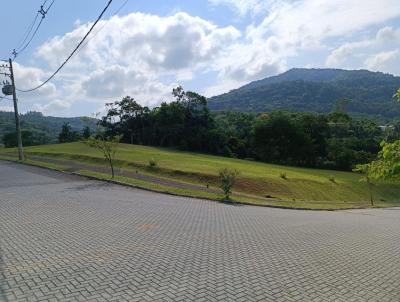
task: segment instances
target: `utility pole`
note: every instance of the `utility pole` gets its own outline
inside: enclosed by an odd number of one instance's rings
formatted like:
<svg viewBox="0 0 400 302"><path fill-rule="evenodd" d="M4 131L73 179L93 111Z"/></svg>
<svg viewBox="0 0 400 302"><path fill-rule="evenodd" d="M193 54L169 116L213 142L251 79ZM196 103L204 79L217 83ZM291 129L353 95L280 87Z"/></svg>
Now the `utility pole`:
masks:
<svg viewBox="0 0 400 302"><path fill-rule="evenodd" d="M22 143L21 129L17 102L18 102L16 94L16 89L14 75L12 61L11 57L9 60L10 77L11 79L12 90L14 109L16 128L16 130L18 146L19 160L22 161L24 160L24 155Z"/></svg>

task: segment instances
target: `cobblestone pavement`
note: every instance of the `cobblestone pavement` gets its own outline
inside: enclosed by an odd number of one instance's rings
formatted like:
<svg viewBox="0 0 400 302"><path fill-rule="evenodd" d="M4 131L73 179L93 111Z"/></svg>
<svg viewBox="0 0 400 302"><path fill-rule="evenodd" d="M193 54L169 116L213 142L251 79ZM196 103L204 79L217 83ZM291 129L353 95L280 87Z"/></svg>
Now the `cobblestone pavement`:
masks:
<svg viewBox="0 0 400 302"><path fill-rule="evenodd" d="M242 206L232 206L206 201L162 195L89 180L16 164L0 162L0 300L5 301L347 301L400 301L400 209L368 210L329 212L298 211Z"/></svg>

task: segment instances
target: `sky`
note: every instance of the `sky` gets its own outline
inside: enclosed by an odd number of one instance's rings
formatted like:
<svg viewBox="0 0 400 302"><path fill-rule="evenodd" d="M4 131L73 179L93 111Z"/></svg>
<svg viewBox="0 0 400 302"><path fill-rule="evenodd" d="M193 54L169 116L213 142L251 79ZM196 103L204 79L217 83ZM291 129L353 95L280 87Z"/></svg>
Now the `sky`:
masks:
<svg viewBox="0 0 400 302"><path fill-rule="evenodd" d="M173 87L180 85L186 90L196 91L208 97L224 93L250 82L278 74L295 67L324 68L365 69L400 75L400 0L186 0L113 0L112 5L94 30L87 43L54 80L40 89L30 93L18 93L20 112L39 111L46 115L59 116L88 116L104 112L105 103L113 102L129 95L143 105L153 107L172 100L171 92ZM88 30L107 3L107 0L55 0L30 46L16 58L14 64L17 89L29 89L45 81L68 56ZM17 47L44 0L10 0L3 1L0 13L2 24L0 59L7 59L13 49ZM8 100L0 100L0 110L12 110L12 103ZM119 9L125 1L126 5Z"/></svg>

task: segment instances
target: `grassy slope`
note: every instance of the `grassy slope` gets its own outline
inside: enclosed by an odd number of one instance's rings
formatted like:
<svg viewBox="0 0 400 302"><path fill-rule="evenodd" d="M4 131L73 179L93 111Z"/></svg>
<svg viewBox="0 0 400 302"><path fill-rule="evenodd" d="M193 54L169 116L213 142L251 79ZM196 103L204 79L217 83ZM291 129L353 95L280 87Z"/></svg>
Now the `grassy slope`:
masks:
<svg viewBox="0 0 400 302"><path fill-rule="evenodd" d="M188 182L206 184L217 185L216 178L218 168L227 167L238 169L241 174L234 191L260 196L270 196L274 198L291 201L295 199L297 203L303 201L321 204L320 200L337 208L339 204L352 203L356 206L363 204L368 205L369 196L366 184L359 181L360 175L353 173L281 166L255 162L173 150L160 148L127 145L121 144L117 153L117 158L120 166L129 169L134 169L141 166L145 167L148 163L149 159L153 158L157 160L159 169L157 173L165 177L173 178ZM91 163L101 162L102 154L81 143L39 146L26 148L27 154L45 155L60 158L73 159ZM394 205L396 201L400 201L400 185L393 183L379 183L374 188L374 196L377 201L386 201L386 205ZM287 175L287 180L282 179L278 176L284 171ZM329 180L330 176L334 176L335 183ZM0 152L14 152L6 149Z"/></svg>

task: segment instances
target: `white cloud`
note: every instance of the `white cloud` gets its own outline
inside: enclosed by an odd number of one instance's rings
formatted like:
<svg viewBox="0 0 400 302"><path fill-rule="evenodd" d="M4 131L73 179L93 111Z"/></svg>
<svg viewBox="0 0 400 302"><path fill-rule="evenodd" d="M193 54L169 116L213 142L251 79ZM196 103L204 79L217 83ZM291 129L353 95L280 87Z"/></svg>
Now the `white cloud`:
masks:
<svg viewBox="0 0 400 302"><path fill-rule="evenodd" d="M58 95L58 91L56 85L53 83L48 83L48 84L39 89L32 92L25 93L17 90L17 96L19 103L19 111L22 113L26 111L33 110L43 109L42 112L46 114L46 104L53 102ZM37 86L43 82L44 80L48 78L49 74L41 69L34 67L29 67L13 62L16 85L17 89L21 90L25 90L30 89ZM58 110L59 115L63 110Z"/></svg>
<svg viewBox="0 0 400 302"><path fill-rule="evenodd" d="M347 61L357 55L356 51L361 48L367 47L372 43L369 41L363 41L359 42L356 42L346 43L334 50L330 53L326 60L326 65L329 67L345 67Z"/></svg>
<svg viewBox="0 0 400 302"><path fill-rule="evenodd" d="M287 59L298 57L306 51L326 52L329 44L328 38L349 37L370 26L382 23L400 15L400 0L310 0L262 1L252 0L248 1L234 0L208 0L214 5L233 5L242 15L261 8L267 16L258 24L252 24L247 27L245 38L240 42L230 46L229 56L224 57L218 65L220 83L208 89L206 93L217 92L229 86L236 87L253 80L276 74L287 69ZM354 50L362 48L367 42L362 41L357 43L347 43L332 52L327 60L327 66L337 66L342 64L354 54ZM378 39L395 40L392 32L388 29L380 31ZM310 64L315 65L311 58L303 65Z"/></svg>
<svg viewBox="0 0 400 302"><path fill-rule="evenodd" d="M67 110L71 107L70 103L64 100L57 99L44 104L40 104L38 103L33 105L33 109L36 111L42 112L44 115L49 116L55 115L59 115L61 114L59 113Z"/></svg>
<svg viewBox="0 0 400 302"><path fill-rule="evenodd" d="M70 62L51 84L32 94L21 96L28 104L56 114L57 110L62 113L73 112L82 105L86 111L94 112L105 103L129 94L145 105L157 105L162 100L168 100L172 87L190 81L193 86L202 88L208 96L222 93L251 81L277 74L296 64L317 67L324 64L335 67L366 67L377 70L383 67L385 71L398 69L397 65L400 36L400 31L394 27L384 26L388 21L400 16L400 0L207 0L214 6L220 5L222 15L229 5L241 16L251 16L241 20L253 20L241 31L232 26L219 26L210 21L180 11L164 17L141 13L132 13L125 16L115 16L108 20L101 21L87 44ZM87 31L91 24L83 24L77 20L74 30L61 36L51 38L37 49L34 62L42 68L36 68L18 65L18 88L29 88L40 83L65 59ZM383 28L371 37L371 31L379 26Z"/></svg>
<svg viewBox="0 0 400 302"><path fill-rule="evenodd" d="M221 5L232 8L241 16L248 14L255 15L264 12L264 13L273 6L279 2L276 0L209 0L209 3L214 6Z"/></svg>
<svg viewBox="0 0 400 302"><path fill-rule="evenodd" d="M278 36L287 38L289 37L300 44L304 44L303 41L312 40L319 40L331 37L350 35L369 26L381 23L396 17L400 16L400 2L397 0L382 0L378 1L374 0L302 0L291 3L287 3L271 13L257 29L261 34L269 30Z"/></svg>
<svg viewBox="0 0 400 302"><path fill-rule="evenodd" d="M384 71L398 74L398 71L397 66L399 66L400 62L400 48L390 51L385 51L374 54L370 56L365 60L365 64L368 69L376 71Z"/></svg>
<svg viewBox="0 0 400 302"><path fill-rule="evenodd" d="M99 98L103 97L104 98L119 96L123 95L125 92L125 88L130 85L140 87L145 83L147 79L143 75L128 71L124 68L118 65L95 71L82 83L82 87L88 97Z"/></svg>
<svg viewBox="0 0 400 302"><path fill-rule="evenodd" d="M135 65L143 69L169 72L188 68L192 69L210 61L223 51L225 45L230 43L240 36L240 32L232 26L221 28L210 22L197 17L193 17L185 13L178 13L172 16L164 17L139 13L133 13L123 17L113 16L105 26L104 21L97 26L100 28L104 27L88 44L79 54L75 60L75 67L79 67L83 64L89 67L116 64L127 66ZM62 36L53 38L38 49L37 56L45 60L52 66L60 65L62 59L71 51L87 30L90 24L80 26L73 31Z"/></svg>
<svg viewBox="0 0 400 302"><path fill-rule="evenodd" d="M230 45L240 37L241 33L232 26L220 27L206 20L180 12L166 17L162 17L140 13L133 13L122 17L116 16L107 21L101 21L87 44L70 62L58 77L57 86L59 91L55 95L55 85L52 86L53 96L63 100L63 105L79 102L92 102L93 106L100 107L105 102L128 95L133 96L144 105L154 106L164 100L168 100L171 90L180 81L192 80L195 76L195 71L209 69L218 58L226 52L226 45ZM38 60L46 63L50 70L54 69L59 66L87 31L90 24L76 24L77 28L62 36L57 36L51 39L37 49L35 56ZM45 74L39 69L33 69L37 74L31 77L23 77L25 82L22 86L31 87ZM52 110L61 105L61 102L51 103ZM27 79L35 79L33 83L26 83ZM43 107L44 110L50 111L50 107Z"/></svg>
<svg viewBox="0 0 400 302"><path fill-rule="evenodd" d="M218 65L218 70L220 70L220 78L227 78L238 81L250 81L261 78L277 74L285 69L285 64L283 59L279 53L279 46L272 44L271 46L268 39L266 42L233 45L231 49L230 56L221 59Z"/></svg>
<svg viewBox="0 0 400 302"><path fill-rule="evenodd" d="M282 1L272 9L260 24L256 25L250 25L247 30L247 38L253 41L265 41L268 37L275 36L279 42L288 53L287 56L297 55L299 52L309 50L315 51L322 50L327 48L326 44L329 38L346 37L350 37L367 28L370 26L380 24L386 21L394 18L400 16L400 1L396 0L305 0L291 1ZM348 49L341 49L342 54L348 52Z"/></svg>
<svg viewBox="0 0 400 302"><path fill-rule="evenodd" d="M343 68L351 68L355 66L362 68L370 69L376 71L381 71L399 74L398 65L395 60L399 57L400 41L400 29L386 26L378 30L375 36L358 41L347 42L332 51L326 59L326 65L330 67Z"/></svg>
<svg viewBox="0 0 400 302"><path fill-rule="evenodd" d="M81 89L86 96L93 99L100 99L104 100L112 98L120 98L127 95L133 96L143 103L143 105L155 105L162 101L163 97L169 95L173 87L179 85L165 85L139 71L138 70L126 68L118 65L114 65L103 69L92 72L81 84Z"/></svg>
<svg viewBox="0 0 400 302"><path fill-rule="evenodd" d="M0 99L0 107L0 111L13 112L14 110L15 109L11 106L5 105L6 104L1 104L2 103L6 102L5 101L3 98L1 101Z"/></svg>
<svg viewBox="0 0 400 302"><path fill-rule="evenodd" d="M37 86L43 82L50 75L39 68L29 67L14 62L14 67L16 82L16 87L23 90L32 88ZM56 85L50 83L33 92L24 94L22 95L28 98L34 98L51 97L55 96L56 92Z"/></svg>

